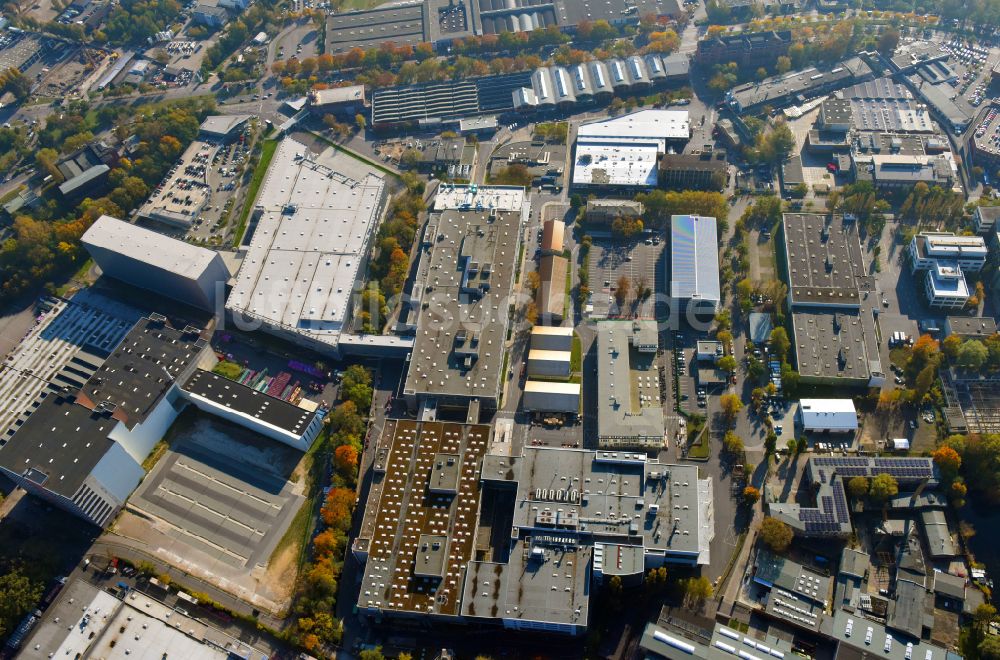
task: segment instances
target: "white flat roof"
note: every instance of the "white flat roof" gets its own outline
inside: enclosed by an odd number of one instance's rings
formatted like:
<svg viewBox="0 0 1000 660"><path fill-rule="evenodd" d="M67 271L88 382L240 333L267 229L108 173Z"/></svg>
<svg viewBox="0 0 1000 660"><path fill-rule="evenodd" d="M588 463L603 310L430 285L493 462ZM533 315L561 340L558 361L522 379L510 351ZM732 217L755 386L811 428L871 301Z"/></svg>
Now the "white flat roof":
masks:
<svg viewBox="0 0 1000 660"><path fill-rule="evenodd" d="M207 268L216 256L217 252L189 244L115 218L107 215L102 215L84 234L81 240L85 246L92 245L176 274L195 279Z"/></svg>
<svg viewBox="0 0 1000 660"><path fill-rule="evenodd" d="M690 123L689 112L685 110L665 110L647 109L608 119L585 123L579 126L577 134L578 138L617 138L621 137L636 138L673 139L688 139L690 135Z"/></svg>
<svg viewBox="0 0 1000 660"><path fill-rule="evenodd" d="M544 381L526 380L523 392L561 394L570 394L579 395L581 390L581 385L578 383L569 383Z"/></svg>
<svg viewBox="0 0 1000 660"><path fill-rule="evenodd" d="M658 154L662 152L662 148L654 142L634 143L620 143L613 141L589 141L577 143L572 181L574 185L595 185L637 187L654 187L658 180Z"/></svg>
<svg viewBox="0 0 1000 660"><path fill-rule="evenodd" d="M799 402L804 428L841 429L858 429L857 413L852 399L803 399Z"/></svg>
<svg viewBox="0 0 1000 660"><path fill-rule="evenodd" d="M506 211L521 211L525 198L525 192L523 187L517 186L492 186L458 185L443 183L439 185L434 201L434 210L439 211L468 209Z"/></svg>
<svg viewBox="0 0 1000 660"><path fill-rule="evenodd" d="M250 119L251 115L247 114L241 114L237 115L215 115L207 117L202 123L200 127L201 131L217 135L227 135L236 127Z"/></svg>
<svg viewBox="0 0 1000 660"><path fill-rule="evenodd" d="M384 180L370 172L360 182L317 162L305 146L287 137L278 147L256 204L263 210L227 304L228 308L334 345L343 328L350 299L382 205Z"/></svg>

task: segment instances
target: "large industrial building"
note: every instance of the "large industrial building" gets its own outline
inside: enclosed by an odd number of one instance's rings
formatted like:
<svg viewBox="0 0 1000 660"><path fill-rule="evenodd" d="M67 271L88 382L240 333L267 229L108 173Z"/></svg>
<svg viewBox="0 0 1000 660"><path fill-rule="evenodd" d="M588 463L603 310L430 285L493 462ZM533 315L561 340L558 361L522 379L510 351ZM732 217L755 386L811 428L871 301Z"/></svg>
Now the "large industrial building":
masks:
<svg viewBox="0 0 1000 660"><path fill-rule="evenodd" d="M109 523L144 475L141 464L184 406L177 383L188 376L199 364L210 367L216 359L208 343L201 339L197 329L178 330L169 326L161 316L142 319L79 389L67 387L41 394L38 405L0 450L0 470L24 489L99 526Z"/></svg>
<svg viewBox="0 0 1000 660"><path fill-rule="evenodd" d="M81 242L105 275L201 309L216 311L221 303L229 273L220 255L214 251L189 244L105 215L94 222L82 237Z"/></svg>
<svg viewBox="0 0 1000 660"><path fill-rule="evenodd" d="M715 314L721 300L721 289L719 277L719 251L716 218L688 215L674 215L671 219L670 288L671 304L678 314L699 313Z"/></svg>
<svg viewBox="0 0 1000 660"><path fill-rule="evenodd" d="M791 312L792 340L797 369L803 383L871 387L881 386L885 377L879 355L875 322L878 304L874 280L866 271L856 223L840 215L826 215L803 213L785 213L782 221L783 247L782 274L788 286L788 304Z"/></svg>
<svg viewBox="0 0 1000 660"><path fill-rule="evenodd" d="M140 320L116 343L102 347L88 343L67 361L65 371L82 382L55 373L36 390L21 392L26 400L6 403L18 417L0 445L0 471L26 490L100 527L109 523L144 476L142 463L188 404L305 452L320 431L326 411L305 401L297 406L208 371L217 363L216 355L197 327L174 328L162 315L154 314ZM57 314L69 314L78 325L87 320L74 313L76 306L62 307ZM68 330L56 317L49 321L50 328Z"/></svg>
<svg viewBox="0 0 1000 660"><path fill-rule="evenodd" d="M597 372L598 394L597 400L598 444L602 448L662 449L666 436L658 373L653 362L659 345L656 321L641 321L602 321L597 324Z"/></svg>
<svg viewBox="0 0 1000 660"><path fill-rule="evenodd" d="M449 81L382 88L372 92L371 124L375 129L415 125L439 128L446 124L458 126L461 120L479 116L517 111L527 114L610 102L615 95L644 93L651 89L686 83L689 79L689 61L686 55L676 54L664 57L652 52L646 55L603 61L591 61L567 67L541 67L535 70Z"/></svg>
<svg viewBox="0 0 1000 660"><path fill-rule="evenodd" d="M571 31L581 22L605 20L614 25L635 24L644 16L677 18L683 13L677 0L610 0L599 3L588 0L557 0L541 3L530 0L511 0L507 3L496 0L412 0L358 11L333 13L328 16L325 30L326 44L325 52L342 52L357 48L376 48L386 42L399 46L429 43L442 51L455 40L475 35L487 35L548 29Z"/></svg>
<svg viewBox="0 0 1000 660"><path fill-rule="evenodd" d="M252 211L249 244L225 308L233 314L257 322L264 331L325 353L339 354L340 335L351 333L353 293L365 271L371 241L386 204L385 180L361 165L357 171L342 172L318 161L305 145L286 137L278 147ZM354 160L342 161L354 167Z"/></svg>
<svg viewBox="0 0 1000 660"><path fill-rule="evenodd" d="M405 619L426 628L442 623L487 623L515 630L535 630L578 636L587 629L592 581L614 573L637 579L650 568L665 564L706 565L714 529L711 481L699 478L696 465L665 465L638 453L526 447L512 454L507 443L491 437L489 426L389 419L376 447L374 477L358 538L352 547L355 556L365 564L357 609L373 618ZM633 561L619 567L613 557L629 555Z"/></svg>
<svg viewBox="0 0 1000 660"><path fill-rule="evenodd" d="M497 409L505 375L501 373L509 320L507 308L526 213L524 188L518 187L487 187L442 185L435 197L425 229L415 285L416 332L404 389L404 397L411 409L429 403L442 407L466 408L477 400L483 409Z"/></svg>

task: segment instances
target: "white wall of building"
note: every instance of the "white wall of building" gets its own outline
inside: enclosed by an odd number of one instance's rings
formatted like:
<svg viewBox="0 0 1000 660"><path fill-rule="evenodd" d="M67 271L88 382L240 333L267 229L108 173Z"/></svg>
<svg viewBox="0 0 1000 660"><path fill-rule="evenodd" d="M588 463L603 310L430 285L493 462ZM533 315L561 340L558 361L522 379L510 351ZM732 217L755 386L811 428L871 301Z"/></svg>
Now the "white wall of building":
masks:
<svg viewBox="0 0 1000 660"><path fill-rule="evenodd" d="M189 392L183 392L185 399L203 411L259 433L265 436L306 452L322 427L322 416L318 414L314 416L304 433L300 436L265 422L255 417L218 404L213 401Z"/></svg>

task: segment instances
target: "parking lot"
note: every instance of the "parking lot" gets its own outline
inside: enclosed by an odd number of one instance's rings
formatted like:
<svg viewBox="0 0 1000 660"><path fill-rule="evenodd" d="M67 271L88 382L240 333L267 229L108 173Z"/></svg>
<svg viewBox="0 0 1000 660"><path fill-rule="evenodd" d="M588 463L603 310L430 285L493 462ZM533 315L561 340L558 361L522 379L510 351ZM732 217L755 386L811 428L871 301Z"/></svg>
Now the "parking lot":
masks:
<svg viewBox="0 0 1000 660"><path fill-rule="evenodd" d="M219 566L250 569L267 564L273 550L303 500L289 478L302 453L274 441L191 410L176 423L171 446L129 501L127 509L146 520L150 551L167 559L174 558L198 564L203 571L214 573Z"/></svg>
<svg viewBox="0 0 1000 660"><path fill-rule="evenodd" d="M640 239L627 240L595 237L589 255L590 260L589 269L592 292L593 316L599 318L619 316L638 318L656 318L656 291L666 295L664 253L665 243L660 234L651 232ZM616 299L620 278L628 280L628 292L621 307ZM640 299L636 299L641 289L650 289L650 294Z"/></svg>

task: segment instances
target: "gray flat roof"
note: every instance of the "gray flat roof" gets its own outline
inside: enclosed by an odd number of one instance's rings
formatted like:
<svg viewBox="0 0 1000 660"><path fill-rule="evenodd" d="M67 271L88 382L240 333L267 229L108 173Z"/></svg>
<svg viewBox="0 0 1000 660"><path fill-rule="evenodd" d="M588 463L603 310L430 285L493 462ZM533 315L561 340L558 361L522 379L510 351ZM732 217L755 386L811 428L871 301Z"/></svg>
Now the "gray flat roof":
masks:
<svg viewBox="0 0 1000 660"><path fill-rule="evenodd" d="M252 116L244 113L239 115L217 115L209 116L201 123L200 130L203 132L215 136L228 136L235 129L246 123Z"/></svg>
<svg viewBox="0 0 1000 660"><path fill-rule="evenodd" d="M177 330L161 320L145 318L140 320L81 389L80 402L92 408L107 404L114 407L116 416L130 428L143 421L178 378L198 360L206 345L196 330Z"/></svg>
<svg viewBox="0 0 1000 660"><path fill-rule="evenodd" d="M324 343L335 345L348 322L348 309L385 202L385 180L365 165L347 173L339 169L341 161L351 168L355 165L341 156L332 163L338 170L317 161L305 145L286 137L277 149L256 202L254 214L260 214L247 252L226 305L227 309L264 321L271 326Z"/></svg>
<svg viewBox="0 0 1000 660"><path fill-rule="evenodd" d="M812 67L803 70L771 77L759 82L745 83L727 92L727 97L736 101L743 110L755 109L769 103L779 105L789 101L800 95L807 96L813 94L816 90L848 85L856 79L871 73L870 67L860 58L855 57L838 63L831 68L822 70Z"/></svg>
<svg viewBox="0 0 1000 660"><path fill-rule="evenodd" d="M518 255L522 211L518 203L516 210L477 208L476 198L490 200L491 187L481 187L468 208L446 208L432 212L425 230L425 241L429 246L421 258L415 291L424 300L417 321L416 336L404 391L417 397L430 396L497 399L504 375L500 373L508 324L507 303L513 284L514 265Z"/></svg>
<svg viewBox="0 0 1000 660"><path fill-rule="evenodd" d="M359 11L330 14L327 18L325 34L327 48L326 52L336 52L348 50L355 47L368 48L377 47L380 43L390 41L398 45L415 45L425 40L424 36L423 3L417 2Z"/></svg>
<svg viewBox="0 0 1000 660"><path fill-rule="evenodd" d="M659 378L652 359L655 352L643 355L632 345L637 334L635 326L650 324L655 328L655 321L602 321L597 324L598 394L598 438L633 440L639 445L663 445L665 428L659 392Z"/></svg>
<svg viewBox="0 0 1000 660"><path fill-rule="evenodd" d="M793 342L798 372L804 377L829 379L838 378L868 381L870 375L869 358L864 326L858 310L803 310L792 312Z"/></svg>
<svg viewBox="0 0 1000 660"><path fill-rule="evenodd" d="M586 535L597 541L614 541L644 546L646 552L707 564L709 557L709 543L715 533L710 511L710 497L695 465L670 465L647 459L642 452L525 447L520 466L513 526L523 532L548 530L555 534Z"/></svg>
<svg viewBox="0 0 1000 660"><path fill-rule="evenodd" d="M15 474L22 475L50 491L71 499L114 443L107 436L118 423L110 414L96 412L76 403L74 394L68 393L49 393L10 439L0 450L0 466Z"/></svg>
<svg viewBox="0 0 1000 660"><path fill-rule="evenodd" d="M717 234L716 218L691 215L674 215L671 219L671 298L696 301L703 300L718 303L721 299L721 291L719 279L719 248Z"/></svg>
<svg viewBox="0 0 1000 660"><path fill-rule="evenodd" d="M948 316L946 320L949 333L968 338L976 337L985 339L997 333L997 322L991 317Z"/></svg>
<svg viewBox="0 0 1000 660"><path fill-rule="evenodd" d="M860 240L855 222L845 223L842 215L823 215L807 213L786 213L783 217L784 246L791 304L795 307L801 305L821 305L858 306L860 302L857 279L865 276Z"/></svg>
<svg viewBox="0 0 1000 660"><path fill-rule="evenodd" d="M71 194L81 187L91 182L109 172L111 168L106 164L100 163L73 177L65 181L58 187L61 194L66 195Z"/></svg>
<svg viewBox="0 0 1000 660"><path fill-rule="evenodd" d="M214 251L193 245L103 214L84 234L81 240L85 247L90 244L157 268L192 279L197 279L211 264L218 254Z"/></svg>
<svg viewBox="0 0 1000 660"><path fill-rule="evenodd" d="M282 399L274 397L210 371L196 369L182 386L184 390L242 414L249 416L293 434L302 435L316 413L302 408Z"/></svg>

